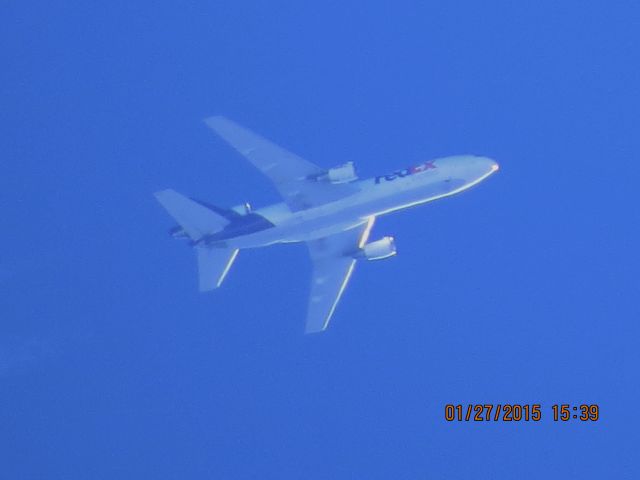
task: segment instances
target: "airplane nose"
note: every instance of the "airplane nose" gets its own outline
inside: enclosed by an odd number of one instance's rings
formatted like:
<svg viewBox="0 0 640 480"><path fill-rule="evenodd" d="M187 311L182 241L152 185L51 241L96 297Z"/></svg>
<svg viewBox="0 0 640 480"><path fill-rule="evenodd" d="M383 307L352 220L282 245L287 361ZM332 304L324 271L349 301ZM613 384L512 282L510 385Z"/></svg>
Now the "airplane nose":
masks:
<svg viewBox="0 0 640 480"><path fill-rule="evenodd" d="M486 156L470 155L459 155L445 158L435 162L437 166L441 166L445 168L447 172L454 177L459 176L460 178L475 177L484 177L499 170L499 164L494 160Z"/></svg>
<svg viewBox="0 0 640 480"><path fill-rule="evenodd" d="M479 160L483 165L483 167L487 168L491 173L498 171L500 167L498 163L494 160L490 158L486 157L480 157Z"/></svg>

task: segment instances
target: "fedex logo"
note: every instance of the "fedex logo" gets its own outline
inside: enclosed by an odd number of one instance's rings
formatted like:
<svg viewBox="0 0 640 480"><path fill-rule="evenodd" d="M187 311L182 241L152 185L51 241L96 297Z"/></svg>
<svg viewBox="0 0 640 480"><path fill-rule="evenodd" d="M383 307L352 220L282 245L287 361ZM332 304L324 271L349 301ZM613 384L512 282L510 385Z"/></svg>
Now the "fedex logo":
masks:
<svg viewBox="0 0 640 480"><path fill-rule="evenodd" d="M433 162L434 161L429 161L422 164L393 172L392 174L384 175L375 177L375 184L379 184L383 179L386 181L392 181L397 178L401 178L428 170L437 168Z"/></svg>

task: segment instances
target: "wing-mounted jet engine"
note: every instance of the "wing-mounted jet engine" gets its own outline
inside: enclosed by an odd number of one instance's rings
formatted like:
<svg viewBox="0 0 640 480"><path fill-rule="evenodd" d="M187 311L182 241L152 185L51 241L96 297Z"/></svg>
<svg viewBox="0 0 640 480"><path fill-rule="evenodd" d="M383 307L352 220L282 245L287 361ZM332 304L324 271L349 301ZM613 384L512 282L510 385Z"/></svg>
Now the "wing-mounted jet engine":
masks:
<svg viewBox="0 0 640 480"><path fill-rule="evenodd" d="M310 177L318 181L328 182L332 184L339 184L352 182L358 179L353 162L347 162L345 164L335 167L317 175Z"/></svg>
<svg viewBox="0 0 640 480"><path fill-rule="evenodd" d="M369 260L381 260L396 255L397 252L394 238L390 236L386 236L379 240L365 244L358 252L355 256L357 258L363 258Z"/></svg>

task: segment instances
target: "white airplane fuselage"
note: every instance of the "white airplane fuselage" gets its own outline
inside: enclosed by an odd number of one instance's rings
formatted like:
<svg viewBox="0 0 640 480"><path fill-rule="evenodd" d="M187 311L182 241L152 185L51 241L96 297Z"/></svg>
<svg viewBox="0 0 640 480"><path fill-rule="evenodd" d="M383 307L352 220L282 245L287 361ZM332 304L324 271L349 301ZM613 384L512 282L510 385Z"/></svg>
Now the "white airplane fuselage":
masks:
<svg viewBox="0 0 640 480"><path fill-rule="evenodd" d="M224 240L224 245L233 248L254 248L279 243L304 242L329 236L349 229L367 222L371 218L452 195L467 189L483 180L498 170L498 164L490 158L470 155L463 155L436 159L414 167L405 168L389 174L349 183L357 187L358 191L344 198L316 207L294 212L284 203L277 203L254 211L272 223L274 227Z"/></svg>

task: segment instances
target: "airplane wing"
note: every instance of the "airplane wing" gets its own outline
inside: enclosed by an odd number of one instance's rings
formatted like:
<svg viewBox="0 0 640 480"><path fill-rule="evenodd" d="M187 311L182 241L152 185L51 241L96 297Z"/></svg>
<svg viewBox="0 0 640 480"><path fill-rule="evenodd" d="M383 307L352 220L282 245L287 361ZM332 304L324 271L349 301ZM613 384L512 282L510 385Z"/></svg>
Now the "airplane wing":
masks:
<svg viewBox="0 0 640 480"><path fill-rule="evenodd" d="M258 135L221 116L206 118L205 122L209 127L247 159L273 182L287 205L294 211L302 210L334 201L357 192L357 188L348 184L333 184L313 179L327 171L278 146Z"/></svg>
<svg viewBox="0 0 640 480"><path fill-rule="evenodd" d="M356 260L353 258L353 254L366 243L376 217L370 217L366 223L344 232L312 241L307 242L313 265L313 270L309 303L305 329L305 333L315 333L325 330L346 287L354 268Z"/></svg>

